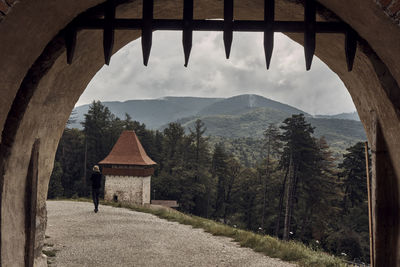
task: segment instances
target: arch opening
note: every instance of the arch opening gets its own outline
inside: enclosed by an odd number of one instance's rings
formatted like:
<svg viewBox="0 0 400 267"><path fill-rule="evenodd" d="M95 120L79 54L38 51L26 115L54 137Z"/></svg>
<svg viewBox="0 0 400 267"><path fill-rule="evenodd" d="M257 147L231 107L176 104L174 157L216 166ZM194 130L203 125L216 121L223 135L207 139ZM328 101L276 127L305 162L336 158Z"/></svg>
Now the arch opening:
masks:
<svg viewBox="0 0 400 267"><path fill-rule="evenodd" d="M180 77L190 72L196 72L196 78L192 78L195 84L200 83L202 79L197 77L208 77L208 75L202 75L199 69L198 57L200 53L204 61L202 63L207 65L207 68L213 68L209 71L215 72L219 69L220 70L226 64L222 64L216 67L212 66L215 62L211 59L219 58L217 55L223 55L222 44L222 35L214 36L212 33L212 37L198 36L198 40L203 38L207 40L219 40L218 44L208 48L209 54L205 55L199 52L200 47L194 47L191 62L190 69L186 70L183 66L183 59L180 47L173 49L171 48L175 43L179 43L180 35L176 34L172 37L172 33L165 33L161 36L156 33L153 37L158 43L171 44L169 53L164 58L160 58L160 54L159 51L163 49L162 45L154 45L152 56L149 62L149 68L142 67L142 62L134 62L134 55L140 55L140 48L138 48L140 40L135 41L118 51L114 56L109 67L104 66L102 71L100 71L105 77L96 83L97 86L101 86L102 90L92 90L92 96L95 95L96 99L100 99L100 94L106 95L108 94L103 92L106 86L111 92L112 88L118 88L119 95L117 96L112 94L113 99L107 99L104 95L101 100L117 100L115 97L119 98L118 100L124 100L131 99L130 97L121 97L124 90L117 85L119 84L110 82L105 85L103 83L113 79L118 80L127 77L122 72L126 74L134 75L131 81L137 80L138 85L133 82L132 83L124 81L124 83L130 83L131 87L135 87L135 92L131 97L142 98L137 96L143 92L138 88L136 89L139 86L147 88L150 87L147 91L152 87L142 82L150 78L146 78L145 71L151 77L159 77L157 80L157 84L161 84L162 88L169 78L167 77L161 77L156 73L167 72L171 69L174 75L170 75L166 74L166 76L171 76L171 81L176 76ZM254 68L260 69L260 73L267 75L265 76L276 75L273 71L279 66L273 67L268 73L263 66L262 44L262 40L259 36L251 38L250 34L244 35L245 34L239 36L235 35L235 42L232 48L232 57L230 61L225 61L223 58L223 63L227 62L226 66L231 66L243 70L244 74L240 79L245 80L242 84L247 84L251 80L258 77L257 75L253 75L245 70L243 61L248 61L248 57L244 58L244 54L248 55L253 53L257 55L257 61L261 61L261 63L254 63L255 60L251 60L252 64L257 66ZM297 63L292 61L286 63L291 64L290 70L287 70L288 66L282 66L282 69L286 69L285 74L289 73L293 71L297 72L300 65L300 69L305 72L304 67L304 60L301 49L296 54ZM252 52L248 51L249 47L247 43L243 45L245 39L251 39L250 43L261 43L257 47L256 52ZM277 48L276 54L282 56L282 58L278 57L272 60L278 66L280 61L284 60L282 49ZM192 88L185 91L185 95L192 95L189 93L194 93L192 87L181 81L177 81L176 83L185 87ZM113 108L109 106L111 112L118 115L123 121L124 116L122 112L117 113L113 112ZM318 61L314 61L314 71L322 64ZM280 42L287 42L286 36L278 36ZM139 119L132 114L132 118L148 125L148 123ZM293 49L293 46L288 44L285 49ZM246 52L238 54L238 48ZM228 72L234 72L233 75L237 74L233 69L229 69ZM162 191L157 188L158 195L162 195ZM246 90L241 93L255 93ZM93 97L89 98L86 98L86 101L92 101ZM294 74L293 72L292 75L287 77L289 79L293 78ZM232 96L226 94L231 92L225 92L225 97ZM268 92L268 86L263 86L267 92ZM218 96L220 97L224 97L224 92ZM269 93L263 93L267 97L269 97ZM152 99L151 94L149 94L147 98ZM209 126L206 121L206 127L210 130ZM310 99L308 99L310 104L314 102ZM215 54L216 47L220 48ZM117 64L120 68L114 68ZM166 89L168 94L172 92ZM208 97L212 97L211 93L209 93ZM144 68L144 73L140 70ZM164 39L167 37L171 37L166 40ZM251 49L255 47L250 45ZM180 56L171 56L177 54ZM251 76L253 78L245 77L247 76ZM86 88L85 92L90 89ZM168 199L166 198L157 198L160 199ZM120 63L121 59L124 63ZM318 78L322 79L322 75ZM97 78L93 78L92 82ZM173 85L169 85L169 87L173 87ZM236 89L232 88L232 92ZM166 95L158 95L161 97ZM152 180L156 179L154 176ZM294 44L290 39L289 41ZM232 87L230 85L226 87ZM95 77L100 74L98 73ZM88 168L90 168L90 163Z"/></svg>

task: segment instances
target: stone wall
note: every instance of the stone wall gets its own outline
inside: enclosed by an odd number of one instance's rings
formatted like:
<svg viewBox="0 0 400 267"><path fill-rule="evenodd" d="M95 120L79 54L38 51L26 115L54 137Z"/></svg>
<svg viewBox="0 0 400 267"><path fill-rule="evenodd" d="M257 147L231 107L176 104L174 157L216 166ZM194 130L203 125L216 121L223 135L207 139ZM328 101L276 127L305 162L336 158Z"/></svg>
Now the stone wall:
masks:
<svg viewBox="0 0 400 267"><path fill-rule="evenodd" d="M142 177L143 185L143 204L150 204L151 200L151 178L150 176L148 177Z"/></svg>
<svg viewBox="0 0 400 267"><path fill-rule="evenodd" d="M36 1L22 0L13 7L8 0L0 0L0 130L2 134L0 138L0 166L4 166L0 174L1 218L1 253L0 266L23 266L25 247L25 200L24 196L30 149L36 138L41 138L39 177L38 214L41 221L45 221L45 213L41 211L45 206L49 179L58 142L70 113L79 97L91 79L104 63L101 31L84 31L79 33L73 65L66 65L63 37L57 35L72 19L89 8L105 0L68 1L64 0L44 0ZM317 35L316 55L338 74L348 89L358 110L370 140L374 137L372 114L375 114L382 128L383 137L389 150L387 160L392 160L396 174L389 178L399 183L380 189L389 196L388 191L399 196L400 188L400 140L400 89L400 55L398 47L400 41L399 26L390 14L398 14L396 4L400 0L317 0L352 27L365 41L362 46L366 49L358 49L353 72L347 73L343 46L344 38L336 35ZM243 0L235 2L235 19L263 19L263 1ZM304 15L303 9L298 0L276 0L276 15L279 20L302 20ZM155 18L177 18L182 16L182 1L173 0L155 1ZM222 1L195 1L196 8L195 17L208 19L221 18L223 13ZM388 259L376 266L400 266L400 261L396 265L400 236L393 234L399 241L393 245L387 242L379 243L386 254L378 253L377 258ZM114 53L126 44L140 37L140 31L116 31ZM118 17L141 16L141 1L131 1L117 10ZM299 43L303 43L303 35L290 34L290 37ZM37 238L43 238L38 244L44 240L44 234L37 233ZM381 208L381 200L372 203ZM399 208L393 208L387 212L398 212ZM386 222L387 218L383 217L376 220ZM391 204L399 205L394 197ZM373 178L387 180L388 176ZM400 227L396 224L392 228L397 231ZM376 235L390 233L377 231ZM39 226L38 232L44 228ZM136 55L138 61L141 55Z"/></svg>
<svg viewBox="0 0 400 267"><path fill-rule="evenodd" d="M117 197L118 202L129 203L141 205L145 204L150 203L150 184L151 178L150 176L146 177L117 176L106 175L105 182L105 194L104 198L108 201L114 201L114 196L118 196Z"/></svg>
<svg viewBox="0 0 400 267"><path fill-rule="evenodd" d="M380 5L383 10L384 10L385 14L392 18L392 19L396 21L396 23L400 24L400 0L376 0L377 4Z"/></svg>
<svg viewBox="0 0 400 267"><path fill-rule="evenodd" d="M0 22L11 10L11 9L13 6L17 1L18 0L0 0Z"/></svg>

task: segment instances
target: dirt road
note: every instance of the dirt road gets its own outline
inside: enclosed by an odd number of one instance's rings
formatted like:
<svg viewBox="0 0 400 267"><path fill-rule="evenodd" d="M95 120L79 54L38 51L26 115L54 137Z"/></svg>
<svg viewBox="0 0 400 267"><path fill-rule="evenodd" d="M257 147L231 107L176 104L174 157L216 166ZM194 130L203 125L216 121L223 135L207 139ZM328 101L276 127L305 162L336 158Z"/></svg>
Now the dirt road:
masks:
<svg viewBox="0 0 400 267"><path fill-rule="evenodd" d="M287 267L296 265L283 262L279 260L270 258L246 248L242 248L236 243L232 242L230 238L212 236L200 229L194 229L190 226L164 220L150 214L136 212L125 209L101 206L97 214L93 212L93 207L92 203L62 201L48 201L48 222L46 243L54 246L48 250L56 250L56 257L51 260L53 266L175 266L256 266Z"/></svg>

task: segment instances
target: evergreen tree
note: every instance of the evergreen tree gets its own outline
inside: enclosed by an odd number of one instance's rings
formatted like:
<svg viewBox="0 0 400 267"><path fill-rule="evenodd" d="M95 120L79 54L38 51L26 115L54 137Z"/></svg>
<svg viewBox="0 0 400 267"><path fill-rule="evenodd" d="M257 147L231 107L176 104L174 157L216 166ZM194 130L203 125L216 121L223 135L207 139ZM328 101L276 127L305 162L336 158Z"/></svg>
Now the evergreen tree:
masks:
<svg viewBox="0 0 400 267"><path fill-rule="evenodd" d="M347 213L349 209L357 205L357 204L365 202L367 199L367 191L365 155L364 143L360 142L347 149L348 153L343 155L343 162L338 167L343 170L338 174L343 183L344 195L343 203L342 203L344 212Z"/></svg>
<svg viewBox="0 0 400 267"><path fill-rule="evenodd" d="M340 195L340 185L336 177L335 164L334 159L325 138L316 139L316 155L313 168L313 172L310 172L310 176L304 177L301 186L298 209L299 220L297 222L296 227L297 239L307 243L311 240L323 240L328 232L336 230L333 225L337 222L331 219L337 217L339 204L337 200Z"/></svg>
<svg viewBox="0 0 400 267"><path fill-rule="evenodd" d="M163 199L180 200L181 192L181 186L180 181L182 177L184 169L183 165L184 135L184 130L180 124L176 123L170 123L167 128L164 128L162 142L162 162L160 165L159 173L154 179L153 185L159 199Z"/></svg>
<svg viewBox="0 0 400 267"><path fill-rule="evenodd" d="M61 181L63 189L64 197L81 196L87 196L88 192L85 183L86 180L84 176L84 154L84 136L82 132L77 129L69 129L65 129L61 138L57 149L55 161L55 167L57 167L56 162L60 163L62 170L62 177Z"/></svg>
<svg viewBox="0 0 400 267"><path fill-rule="evenodd" d="M199 119L195 121L195 126L194 131L190 129L195 155L194 162L192 163L194 168L194 182L193 186L195 207L194 214L199 215L205 216L207 212L209 203L207 200L208 198L207 191L210 190L211 177L209 173L210 165L210 157L208 143L207 138L204 137L204 133L206 132L206 128L203 122Z"/></svg>
<svg viewBox="0 0 400 267"><path fill-rule="evenodd" d="M85 119L82 125L84 127L83 132L85 136L85 175L86 179L81 186L86 189L86 196L89 191L86 181L92 172L92 167L107 156L118 139L123 130L131 123L129 115L124 122L113 114L112 114L110 110L99 101L93 101L89 108L88 112L85 116ZM104 188L104 183L100 191L103 196ZM136 122L132 122L133 125L136 125Z"/></svg>
<svg viewBox="0 0 400 267"><path fill-rule="evenodd" d="M303 114L294 115L290 118L285 119L282 126L280 127L283 131L281 137L281 141L285 143L281 160L281 166L286 170L287 174L285 176L284 183L286 183L286 177L287 179L287 184L285 190L285 209L284 224L283 239L288 241L291 228L291 223L293 211L293 207L297 196L297 191L299 182L303 178L310 176L310 171L312 173L315 160L315 143L312 136L313 132L313 129L310 124L306 122Z"/></svg>
<svg viewBox="0 0 400 267"><path fill-rule="evenodd" d="M274 171L275 164L274 166L275 161L280 154L281 144L279 137L280 133L279 130L275 124L270 124L264 133L265 160L265 173L261 174L260 176L263 189L263 200L261 220L261 229L264 229L265 215L265 211L267 203L267 191L268 187L267 186L271 179L271 175Z"/></svg>
<svg viewBox="0 0 400 267"><path fill-rule="evenodd" d="M51 199L55 198L62 197L64 193L64 189L62 185L63 170L62 169L61 163L56 161L54 164L54 166L50 179L48 193L48 198Z"/></svg>
<svg viewBox="0 0 400 267"><path fill-rule="evenodd" d="M341 202L341 219L338 228L339 235L333 234L329 236L329 242L328 246L333 252L337 253L344 252L354 258L358 258L364 261L369 261L369 240L368 217L368 205L367 186L366 175L365 152L364 143L360 142L347 149L347 153L343 155L343 161L338 167L342 170L339 174L339 178L342 184L343 198ZM340 251L332 245L336 243Z"/></svg>
<svg viewBox="0 0 400 267"><path fill-rule="evenodd" d="M226 179L227 171L227 163L228 157L221 143L215 146L214 153L212 159L212 167L211 172L212 176L216 182L217 186L216 191L216 199L215 206L214 217L219 218L223 216L225 208L225 201L227 178Z"/></svg>
<svg viewBox="0 0 400 267"><path fill-rule="evenodd" d="M260 197L262 188L258 180L259 180L256 170L252 168L244 168L241 172L235 184L234 195L235 203L237 203L236 211L237 217L240 217L240 222L244 228L249 229L254 231L258 229L257 210L257 203L259 203L261 199Z"/></svg>
<svg viewBox="0 0 400 267"><path fill-rule="evenodd" d="M227 165L225 185L226 186L225 191L226 192L224 200L224 206L223 217L224 223L227 223L227 219L229 215L233 212L234 208L233 194L234 186L237 182L242 173L242 167L238 161L234 158L232 156L228 158L226 163Z"/></svg>

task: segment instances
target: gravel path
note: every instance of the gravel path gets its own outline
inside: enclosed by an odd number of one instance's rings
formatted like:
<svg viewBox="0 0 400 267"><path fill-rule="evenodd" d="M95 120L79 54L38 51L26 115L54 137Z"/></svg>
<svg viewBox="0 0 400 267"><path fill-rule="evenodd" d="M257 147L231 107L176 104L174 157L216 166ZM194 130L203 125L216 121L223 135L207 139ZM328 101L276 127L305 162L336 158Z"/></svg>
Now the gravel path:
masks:
<svg viewBox="0 0 400 267"><path fill-rule="evenodd" d="M99 206L99 213L94 214L92 203L61 201L47 201L48 213L48 223L46 235L50 237L46 239L46 243L54 245L51 249L58 250L51 266L172 266L256 266L287 267L296 265L283 262L277 259L269 258L246 248L241 248L229 238L212 236L201 229L195 229L190 226L164 220L150 214L136 212L125 209L103 206Z"/></svg>

